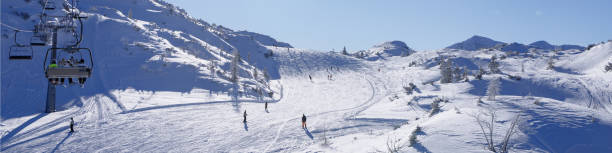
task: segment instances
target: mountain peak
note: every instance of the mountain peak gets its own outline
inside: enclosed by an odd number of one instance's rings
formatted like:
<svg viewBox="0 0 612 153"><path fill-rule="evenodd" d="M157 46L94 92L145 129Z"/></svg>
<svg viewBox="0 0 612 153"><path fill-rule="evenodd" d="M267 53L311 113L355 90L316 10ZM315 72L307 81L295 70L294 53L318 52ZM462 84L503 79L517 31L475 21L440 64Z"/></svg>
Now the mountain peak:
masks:
<svg viewBox="0 0 612 153"><path fill-rule="evenodd" d="M489 48L493 47L497 45L504 44L503 42L497 41L494 40L483 36L477 35L475 35L464 41L457 43L454 44L446 48L455 49L457 49L473 51L485 48Z"/></svg>
<svg viewBox="0 0 612 153"><path fill-rule="evenodd" d="M358 57L374 61L374 60L383 59L387 57L398 56L407 56L413 54L415 51L406 45L407 44L401 41L395 40L394 41L390 41L384 42L378 45L375 45L371 48L367 50L361 51L358 52L354 54Z"/></svg>
<svg viewBox="0 0 612 153"><path fill-rule="evenodd" d="M539 49L551 50L555 48L556 47L547 42L542 40L539 41L537 41L530 44L529 45Z"/></svg>

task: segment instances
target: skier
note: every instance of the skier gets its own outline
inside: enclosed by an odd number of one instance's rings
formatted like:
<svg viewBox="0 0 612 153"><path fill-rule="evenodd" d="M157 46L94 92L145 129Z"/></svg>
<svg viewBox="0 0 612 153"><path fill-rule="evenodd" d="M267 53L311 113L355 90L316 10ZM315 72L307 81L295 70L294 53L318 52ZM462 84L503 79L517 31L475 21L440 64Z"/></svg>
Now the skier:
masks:
<svg viewBox="0 0 612 153"><path fill-rule="evenodd" d="M310 74L309 77L310 81L312 81L312 78Z"/></svg>
<svg viewBox="0 0 612 153"><path fill-rule="evenodd" d="M302 122L302 128L305 129L306 127L306 117L303 113Z"/></svg>
<svg viewBox="0 0 612 153"><path fill-rule="evenodd" d="M268 109L268 102L265 102L265 111L269 110Z"/></svg>
<svg viewBox="0 0 612 153"><path fill-rule="evenodd" d="M245 109L243 116L244 116L244 118L243 122L246 123L247 121L246 120L247 114Z"/></svg>
<svg viewBox="0 0 612 153"><path fill-rule="evenodd" d="M74 132L74 121L72 117L71 116L70 128L70 132Z"/></svg>

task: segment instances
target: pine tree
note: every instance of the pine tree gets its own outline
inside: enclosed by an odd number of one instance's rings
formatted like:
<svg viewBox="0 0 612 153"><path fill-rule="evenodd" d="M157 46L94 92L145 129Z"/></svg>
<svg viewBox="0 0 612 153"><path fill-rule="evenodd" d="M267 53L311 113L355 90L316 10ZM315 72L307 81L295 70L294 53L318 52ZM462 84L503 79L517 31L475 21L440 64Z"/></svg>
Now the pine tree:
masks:
<svg viewBox="0 0 612 153"><path fill-rule="evenodd" d="M441 59L440 66L441 79L441 83L449 83L453 82L453 76L452 61L449 59Z"/></svg>
<svg viewBox="0 0 612 153"><path fill-rule="evenodd" d="M500 79L502 78L495 78L497 79L490 80L487 89L488 100L490 101L494 101L497 94L499 94L500 88Z"/></svg>
<svg viewBox="0 0 612 153"><path fill-rule="evenodd" d="M606 72L612 71L612 63L609 62L605 67L604 70Z"/></svg>
<svg viewBox="0 0 612 153"><path fill-rule="evenodd" d="M479 65L479 69L478 72L475 76L475 79L480 80L481 80L483 75L485 74L485 70L481 67Z"/></svg>
<svg viewBox="0 0 612 153"><path fill-rule="evenodd" d="M210 74L214 79L215 75L216 61L211 61L210 66L209 64L209 69L211 74Z"/></svg>
<svg viewBox="0 0 612 153"><path fill-rule="evenodd" d="M345 46L344 45L342 52L343 55L348 55L348 53Z"/></svg>
<svg viewBox="0 0 612 153"><path fill-rule="evenodd" d="M235 83L238 82L238 65L240 60L240 56L238 51L237 49L233 49L233 56L231 64L231 81Z"/></svg>
<svg viewBox="0 0 612 153"><path fill-rule="evenodd" d="M133 15L131 7L128 12L128 17L129 19L133 19Z"/></svg>
<svg viewBox="0 0 612 153"><path fill-rule="evenodd" d="M464 66L463 69L463 78L465 82L469 82L468 74L467 69L468 71L467 67Z"/></svg>
<svg viewBox="0 0 612 153"><path fill-rule="evenodd" d="M256 68L253 68L253 77L256 81L258 77L258 72Z"/></svg>
<svg viewBox="0 0 612 153"><path fill-rule="evenodd" d="M548 59L547 64L547 69L549 70L554 69L554 56L552 56Z"/></svg>
<svg viewBox="0 0 612 153"><path fill-rule="evenodd" d="M458 82L462 80L463 80L462 75L462 70L460 68L456 67L454 67L453 75L454 81L452 82Z"/></svg>
<svg viewBox="0 0 612 153"><path fill-rule="evenodd" d="M266 82L269 82L270 78L270 77L266 68L264 68L263 75Z"/></svg>
<svg viewBox="0 0 612 153"><path fill-rule="evenodd" d="M499 69L499 62L498 64L496 55L493 55L489 64L489 66L488 64L491 73L500 73L501 71Z"/></svg>

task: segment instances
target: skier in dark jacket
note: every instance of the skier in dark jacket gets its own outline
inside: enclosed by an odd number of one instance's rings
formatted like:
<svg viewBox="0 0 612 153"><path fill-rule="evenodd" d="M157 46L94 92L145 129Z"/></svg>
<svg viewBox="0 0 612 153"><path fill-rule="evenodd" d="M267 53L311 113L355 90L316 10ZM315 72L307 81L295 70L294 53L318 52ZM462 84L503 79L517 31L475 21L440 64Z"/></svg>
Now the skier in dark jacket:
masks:
<svg viewBox="0 0 612 153"><path fill-rule="evenodd" d="M305 130L306 126L306 117L303 113L302 122L302 128L304 128Z"/></svg>
<svg viewBox="0 0 612 153"><path fill-rule="evenodd" d="M243 122L246 123L248 121L246 120L247 114L245 109L243 116L244 116L244 118Z"/></svg>
<svg viewBox="0 0 612 153"><path fill-rule="evenodd" d="M265 111L269 110L268 109L268 102L265 102Z"/></svg>
<svg viewBox="0 0 612 153"><path fill-rule="evenodd" d="M71 116L70 128L70 132L74 132L74 121L72 117Z"/></svg>
<svg viewBox="0 0 612 153"><path fill-rule="evenodd" d="M310 74L309 77L310 81L312 81L312 78Z"/></svg>

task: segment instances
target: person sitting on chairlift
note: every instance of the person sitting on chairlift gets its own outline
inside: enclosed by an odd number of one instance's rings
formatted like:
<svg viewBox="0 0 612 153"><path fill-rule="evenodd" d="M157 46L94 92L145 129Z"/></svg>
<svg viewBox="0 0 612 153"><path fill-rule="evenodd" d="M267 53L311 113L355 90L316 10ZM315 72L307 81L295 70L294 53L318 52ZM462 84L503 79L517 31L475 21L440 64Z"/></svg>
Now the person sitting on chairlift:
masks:
<svg viewBox="0 0 612 153"><path fill-rule="evenodd" d="M58 63L54 60L52 60L50 66L49 64L49 68L56 68L58 67L56 63ZM51 78L48 80L52 83L50 84L58 84L58 79L56 78Z"/></svg>

